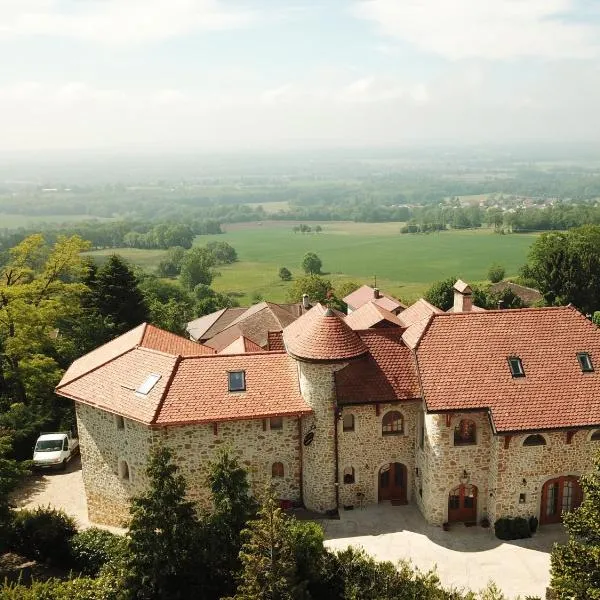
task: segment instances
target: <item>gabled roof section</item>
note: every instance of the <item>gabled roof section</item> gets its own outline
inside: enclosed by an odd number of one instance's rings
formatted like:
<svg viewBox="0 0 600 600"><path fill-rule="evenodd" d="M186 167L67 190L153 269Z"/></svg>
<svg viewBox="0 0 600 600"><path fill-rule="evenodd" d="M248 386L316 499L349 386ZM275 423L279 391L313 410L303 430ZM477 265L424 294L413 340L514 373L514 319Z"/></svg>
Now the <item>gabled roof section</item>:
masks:
<svg viewBox="0 0 600 600"><path fill-rule="evenodd" d="M462 294L469 295L467 294L472 294L472 289L470 285L460 279L458 279L455 283L453 287L453 289Z"/></svg>
<svg viewBox="0 0 600 600"><path fill-rule="evenodd" d="M407 308L398 315L398 317L404 327L408 327L434 314L439 314L443 312L442 310L431 304L424 299L421 298Z"/></svg>
<svg viewBox="0 0 600 600"><path fill-rule="evenodd" d="M402 327L402 323L396 315L372 301L370 301L354 311L345 317L345 322L354 330L359 330L368 329L377 326L389 326Z"/></svg>
<svg viewBox="0 0 600 600"><path fill-rule="evenodd" d="M497 433L600 425L600 371L583 373L577 359L577 352L587 352L600 364L600 330L572 307L496 310L481 312L435 314L416 349L426 408L432 412L477 409L489 409ZM508 357L520 357L525 373L524 377L512 377L508 363Z"/></svg>
<svg viewBox="0 0 600 600"><path fill-rule="evenodd" d="M204 346L158 328L147 323L143 323L137 327L116 338L74 361L62 377L59 387L99 367L138 346L163 352L173 355L190 355L213 354L213 350Z"/></svg>
<svg viewBox="0 0 600 600"><path fill-rule="evenodd" d="M199 341L206 340L216 335L247 310L247 308L239 307L225 308L220 310L198 318L190 322L186 325L186 329L191 338Z"/></svg>
<svg viewBox="0 0 600 600"><path fill-rule="evenodd" d="M420 399L420 391L414 354L402 341L402 328L366 329L357 333L370 352L366 356L350 363L343 369L335 373L336 393L339 404L352 404L370 402L391 402L401 400Z"/></svg>
<svg viewBox="0 0 600 600"><path fill-rule="evenodd" d="M252 352L262 352L264 348L262 348L244 336L240 336L225 348L218 353L221 354L242 354Z"/></svg>
<svg viewBox="0 0 600 600"><path fill-rule="evenodd" d="M364 284L360 288L343 298L343 301L354 310L358 309L365 304L372 301L391 312L395 312L405 307L399 300L388 294L377 289Z"/></svg>
<svg viewBox="0 0 600 600"><path fill-rule="evenodd" d="M330 309L318 303L314 307L282 331L286 349L289 354L298 360L310 362L341 362L354 359L366 354L368 350L358 335L338 316Z"/></svg>

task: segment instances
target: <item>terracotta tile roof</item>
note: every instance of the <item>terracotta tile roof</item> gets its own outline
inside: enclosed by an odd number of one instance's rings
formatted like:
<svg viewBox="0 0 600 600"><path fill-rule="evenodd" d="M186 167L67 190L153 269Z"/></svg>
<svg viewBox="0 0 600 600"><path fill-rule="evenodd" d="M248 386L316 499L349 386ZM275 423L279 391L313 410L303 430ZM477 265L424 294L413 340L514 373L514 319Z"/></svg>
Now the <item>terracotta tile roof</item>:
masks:
<svg viewBox="0 0 600 600"><path fill-rule="evenodd" d="M241 336L218 353L220 354L240 354L252 352L262 352L264 348L262 348L244 336Z"/></svg>
<svg viewBox="0 0 600 600"><path fill-rule="evenodd" d="M502 281L497 283L491 284L489 289L493 293L501 292L508 288L517 296L518 296L526 303L530 305L543 299L543 297L540 291L536 289L527 287L508 281Z"/></svg>
<svg viewBox="0 0 600 600"><path fill-rule="evenodd" d="M269 331L268 334L268 351L285 351L285 345L283 341L283 331Z"/></svg>
<svg viewBox="0 0 600 600"><path fill-rule="evenodd" d="M181 359L155 421L159 425L167 425L261 418L275 416L308 414L312 411L300 394L297 371L294 360L284 353L259 353L239 355L221 355ZM228 375L229 371L245 371L246 390L242 392L228 392Z"/></svg>
<svg viewBox="0 0 600 600"><path fill-rule="evenodd" d="M300 360L313 361L317 362L326 361L334 362L354 359L367 353L367 348L357 334L339 317L331 310L317 303L312 309L283 330L283 338L287 352Z"/></svg>
<svg viewBox="0 0 600 600"><path fill-rule="evenodd" d="M205 345L214 349L218 353L220 352L240 337L244 335L241 328L238 325L234 326L228 327L211 338L205 341Z"/></svg>
<svg viewBox="0 0 600 600"><path fill-rule="evenodd" d="M433 316L434 315L430 315L414 323L407 328L404 332L402 337L406 345L412 349L414 349L418 344L429 323Z"/></svg>
<svg viewBox="0 0 600 600"><path fill-rule="evenodd" d="M398 400L419 399L421 394L417 374L416 363L412 352L403 342L401 328L373 329L357 332L369 350L368 355L351 363L335 375L337 399L340 404L346 404L370 402L390 402Z"/></svg>
<svg viewBox="0 0 600 600"><path fill-rule="evenodd" d="M375 295L375 288L363 284L363 286L346 296L343 300L348 306L355 310L368 302L373 301L387 310L394 312L404 308L404 305L398 300L392 296L383 292L379 291L379 299Z"/></svg>
<svg viewBox="0 0 600 600"><path fill-rule="evenodd" d="M600 330L572 307L523 309L433 315L417 349L419 367L424 396L429 411L441 411L489 408L493 424L498 432L522 431L600 425ZM591 373L583 373L576 357L577 352L588 352L597 370ZM507 360L511 356L521 357L525 377L512 378Z"/></svg>
<svg viewBox="0 0 600 600"><path fill-rule="evenodd" d="M214 354L213 350L202 345L165 331L146 323L144 323L74 361L63 376L59 386L80 376L131 350L136 347L140 346L176 355L187 355Z"/></svg>
<svg viewBox="0 0 600 600"><path fill-rule="evenodd" d="M402 324L406 327L408 327L434 314L438 314L443 312L442 310L429 303L425 299L421 298L400 313L398 317Z"/></svg>
<svg viewBox="0 0 600 600"><path fill-rule="evenodd" d="M385 326L392 326L401 327L402 323L396 315L380 306L374 302L370 301L354 311L345 317L345 322L354 330L360 330L372 328L378 325Z"/></svg>
<svg viewBox="0 0 600 600"><path fill-rule="evenodd" d="M476 305L471 305L470 311L461 311L464 312L484 312L487 310L483 308ZM449 309L445 312L452 313L457 312L459 311L455 311L454 306Z"/></svg>
<svg viewBox="0 0 600 600"><path fill-rule="evenodd" d="M216 335L247 310L247 308L241 307L234 307L220 310L198 318L188 323L186 329L191 338L195 340L204 341Z"/></svg>

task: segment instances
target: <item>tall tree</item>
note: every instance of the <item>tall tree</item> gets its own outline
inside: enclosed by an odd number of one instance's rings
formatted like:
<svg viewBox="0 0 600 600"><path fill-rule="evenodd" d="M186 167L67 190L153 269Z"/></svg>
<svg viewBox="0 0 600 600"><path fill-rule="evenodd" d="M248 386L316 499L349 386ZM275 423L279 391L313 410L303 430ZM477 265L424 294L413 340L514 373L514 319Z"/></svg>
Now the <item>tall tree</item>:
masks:
<svg viewBox="0 0 600 600"><path fill-rule="evenodd" d="M437 281L432 284L424 294L424 299L442 310L446 311L452 307L454 302L454 293L453 288L457 278L455 277L450 277L443 280Z"/></svg>
<svg viewBox="0 0 600 600"><path fill-rule="evenodd" d="M181 263L180 276L180 282L187 289L192 290L199 284L210 286L216 273L213 269L216 263L215 257L211 251L204 247L194 247L186 253Z"/></svg>
<svg viewBox="0 0 600 600"><path fill-rule="evenodd" d="M330 281L317 275L308 275L304 277L296 278L288 290L288 299L292 302L301 302L304 294L308 294L309 298L311 302L320 302L324 303L329 301L333 295L333 287Z"/></svg>
<svg viewBox="0 0 600 600"><path fill-rule="evenodd" d="M95 280L90 283L92 291L93 304L98 313L107 318L113 323L117 333L122 333L149 319L149 312L143 295L138 286L138 280L134 273L123 259L117 255L112 255L108 260L97 272Z"/></svg>
<svg viewBox="0 0 600 600"><path fill-rule="evenodd" d="M322 262L316 253L312 252L307 252L304 256L301 265L306 274L321 274Z"/></svg>
<svg viewBox="0 0 600 600"><path fill-rule="evenodd" d="M146 471L149 481L149 490L132 500L128 539L129 549L127 587L135 599L161 600L203 597L198 581L202 574L198 572L199 557L199 528L193 503L186 500L186 481L173 463L170 450L164 447L157 447L152 451Z"/></svg>
<svg viewBox="0 0 600 600"><path fill-rule="evenodd" d="M551 556L551 584L561 600L600 600L600 456L595 460L596 472L580 477L580 483L583 490L583 502L579 508L563 516L563 521L569 535L568 543L555 546Z"/></svg>

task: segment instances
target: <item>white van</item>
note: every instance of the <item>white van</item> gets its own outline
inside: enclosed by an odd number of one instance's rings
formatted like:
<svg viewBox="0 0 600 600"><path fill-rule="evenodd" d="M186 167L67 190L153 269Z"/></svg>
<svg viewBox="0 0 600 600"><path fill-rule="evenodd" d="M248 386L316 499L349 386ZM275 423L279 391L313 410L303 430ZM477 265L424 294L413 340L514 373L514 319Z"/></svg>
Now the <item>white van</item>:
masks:
<svg viewBox="0 0 600 600"><path fill-rule="evenodd" d="M79 451L79 443L77 438L72 437L70 433L46 433L39 436L35 445L33 457L33 466L39 468L53 468L66 469L67 464Z"/></svg>

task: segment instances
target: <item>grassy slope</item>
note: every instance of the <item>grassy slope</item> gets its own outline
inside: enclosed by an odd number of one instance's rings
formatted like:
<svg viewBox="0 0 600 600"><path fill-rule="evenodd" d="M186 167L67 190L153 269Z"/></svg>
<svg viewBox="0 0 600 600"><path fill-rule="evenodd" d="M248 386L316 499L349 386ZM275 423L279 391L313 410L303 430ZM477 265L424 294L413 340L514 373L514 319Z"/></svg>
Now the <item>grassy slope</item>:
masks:
<svg viewBox="0 0 600 600"><path fill-rule="evenodd" d="M419 297L432 281L455 275L472 282L485 280L490 263L499 262L505 266L508 274L515 274L526 259L527 251L535 236L528 235L496 235L488 230L472 231L454 231L425 235L399 235L399 223L371 224L339 223L323 223L323 232L319 234L293 234L291 223L264 222L260 227L255 224L232 225L224 235L199 237L196 243L203 244L214 239L227 242L237 249L240 261L232 266L220 267L221 276L215 279L213 285L218 291L237 292L241 303L249 303L256 292L273 301L285 301L289 283L282 283L277 276L279 267L286 266L297 276L301 275L300 263L305 252L314 251L323 259L323 269L334 283L350 279L362 283L372 283L375 274L379 287L409 302ZM153 269L164 255L164 251L125 249L117 251L130 261L147 269ZM114 250L91 253L99 257L111 254Z"/></svg>

